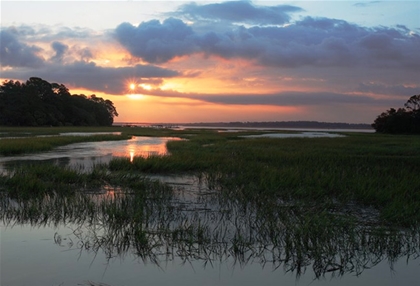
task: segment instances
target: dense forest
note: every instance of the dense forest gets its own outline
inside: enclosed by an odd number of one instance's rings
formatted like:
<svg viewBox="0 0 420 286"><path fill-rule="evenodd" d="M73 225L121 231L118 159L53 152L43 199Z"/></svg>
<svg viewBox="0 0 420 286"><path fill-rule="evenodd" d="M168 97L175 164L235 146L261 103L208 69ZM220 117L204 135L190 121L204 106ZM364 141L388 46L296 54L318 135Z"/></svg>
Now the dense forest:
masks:
<svg viewBox="0 0 420 286"><path fill-rule="evenodd" d="M385 112L381 113L375 120L372 126L376 131L380 133L403 134L420 134L420 94L411 96L407 102L405 103L404 108L399 108L397 109L391 108Z"/></svg>
<svg viewBox="0 0 420 286"><path fill-rule="evenodd" d="M62 84L54 83L50 83L40 78L35 77L32 77L24 83L17 81L9 80L0 85L0 125L11 126L109 126L113 124L114 117L119 115L116 109L111 101L92 95L88 97L84 95L71 95L68 89Z"/></svg>

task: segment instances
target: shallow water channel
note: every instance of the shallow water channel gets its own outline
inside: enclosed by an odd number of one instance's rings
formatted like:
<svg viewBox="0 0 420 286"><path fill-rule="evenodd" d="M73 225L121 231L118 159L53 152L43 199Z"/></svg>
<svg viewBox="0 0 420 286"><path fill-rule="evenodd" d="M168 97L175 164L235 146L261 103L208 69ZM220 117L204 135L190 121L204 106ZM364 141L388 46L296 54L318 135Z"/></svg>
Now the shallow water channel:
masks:
<svg viewBox="0 0 420 286"><path fill-rule="evenodd" d="M103 186L97 193L80 192L71 197L53 196L27 201L0 197L0 246L1 254L0 269L1 285L103 285L299 285L416 285L420 279L419 268L420 232L412 230L379 229L375 223L362 217L363 209L338 210L343 213L349 211L359 223L346 225L323 213L308 217L308 207L282 202L269 202L270 206L240 201L223 195L219 186L204 176L155 176L146 178L140 174L132 174L127 180L144 180L145 188L139 192L121 189L117 186ZM159 138L137 137L127 141L120 141L72 144L43 154L22 156L13 160L49 160L56 163L90 168L95 164L108 162L114 156L134 156L166 153L165 143L176 138ZM13 162L3 158L3 166Z"/></svg>
<svg viewBox="0 0 420 286"><path fill-rule="evenodd" d="M9 167L18 164L24 164L40 162L52 162L61 166L68 166L89 170L96 165L109 163L113 157L124 157L132 159L137 156L147 157L151 155L166 155L168 152L166 146L167 141L182 139L175 137L143 137L135 136L129 140L76 143L58 147L51 151L25 155L0 157L0 173ZM63 135L69 135L67 133Z"/></svg>

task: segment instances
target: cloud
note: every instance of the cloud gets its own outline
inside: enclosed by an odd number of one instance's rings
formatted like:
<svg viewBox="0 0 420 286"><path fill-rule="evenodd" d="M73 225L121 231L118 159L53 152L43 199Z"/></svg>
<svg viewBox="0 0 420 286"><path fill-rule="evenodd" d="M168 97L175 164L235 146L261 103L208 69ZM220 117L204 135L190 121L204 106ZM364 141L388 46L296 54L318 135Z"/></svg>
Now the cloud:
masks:
<svg viewBox="0 0 420 286"><path fill-rule="evenodd" d="M358 7L367 7L373 5L378 4L384 1L368 1L366 2L360 2L353 4L353 6Z"/></svg>
<svg viewBox="0 0 420 286"><path fill-rule="evenodd" d="M270 6L257 6L248 1L228 1L230 2L215 3L203 5L198 5L195 3L183 4L174 15L184 17L193 20L200 20L223 21L248 24L257 25L281 25L289 22L291 19L290 13L303 11L303 9L295 6L286 5Z"/></svg>
<svg viewBox="0 0 420 286"><path fill-rule="evenodd" d="M73 28L67 27L59 27L57 31L53 31L54 38L56 38L70 39L68 38L77 39L77 38L82 39L89 38L97 35L97 33L88 28L74 27Z"/></svg>
<svg viewBox="0 0 420 286"><path fill-rule="evenodd" d="M44 63L44 59L36 54L42 51L38 46L31 46L24 43L19 40L17 35L10 29L0 30L0 62L2 66L17 67L29 67L36 68L42 66Z"/></svg>
<svg viewBox="0 0 420 286"><path fill-rule="evenodd" d="M68 50L68 46L57 41L54 41L51 45L51 46L55 52L55 54L51 59L52 61L57 62L62 62L64 55Z"/></svg>
<svg viewBox="0 0 420 286"><path fill-rule="evenodd" d="M162 24L158 20L154 20L142 23L136 27L128 23L122 23L116 28L115 33L117 40L134 56L139 57L150 63L161 63L166 62L178 56L186 55L194 52L194 39L191 37L195 35L190 27L189 27L180 20L172 18L168 18Z"/></svg>
<svg viewBox="0 0 420 286"><path fill-rule="evenodd" d="M406 86L402 84L396 85L391 85L382 83L364 82L365 83L360 83L356 90L360 92L367 93L381 94L383 95L400 96L406 98L410 97L411 95L418 94L420 87L420 85L416 86Z"/></svg>
<svg viewBox="0 0 420 286"><path fill-rule="evenodd" d="M289 106L306 106L332 104L351 104L356 102L359 103L371 104L375 101L371 98L366 96L359 96L349 95L327 92L281 92L281 93L257 95L243 94L244 95L206 96L200 97L210 102L228 104L251 105L266 105Z"/></svg>
<svg viewBox="0 0 420 286"><path fill-rule="evenodd" d="M147 90L139 88L137 92L153 96L172 98L183 98L197 100L209 103L229 105L244 105L242 106L253 105L282 106L322 106L351 105L378 106L396 106L401 105L401 99L387 98L376 99L366 95L358 95L342 93L324 92L303 92L289 91L273 93L257 94L246 93L240 94L216 94L194 93L184 93L171 90L165 90L157 89Z"/></svg>
<svg viewBox="0 0 420 286"><path fill-rule="evenodd" d="M79 58L83 61L88 61L93 58L93 54L91 50L87 47L85 47L81 49L77 49L76 47L76 53L81 57Z"/></svg>
<svg viewBox="0 0 420 286"><path fill-rule="evenodd" d="M385 27L368 28L349 23L343 20L324 18L306 17L287 26L254 26L250 27L238 26L227 26L225 31L202 31L198 32L180 20L170 18L161 23L157 20L141 23L137 28L125 22L116 28L115 32L117 40L133 55L151 63L162 63L167 62L178 56L186 56L196 54L203 54L207 56L218 56L226 59L239 58L250 60L266 66L289 67L313 66L317 67L368 66L378 68L420 68L420 38L417 34L411 33L404 27L389 28Z"/></svg>
<svg viewBox="0 0 420 286"><path fill-rule="evenodd" d="M158 78L168 78L181 75L178 72L171 70L149 65L138 65L131 67L120 67L114 68L97 66L94 62L77 61L67 65L59 64L51 64L42 69L36 70L36 76L51 82L57 82L72 86L74 88L82 88L94 91L98 91L113 94L124 94L127 89L126 84L129 79L136 79L138 83L145 82L150 82L151 79ZM2 72L3 77L25 80L34 75L34 71L7 70Z"/></svg>

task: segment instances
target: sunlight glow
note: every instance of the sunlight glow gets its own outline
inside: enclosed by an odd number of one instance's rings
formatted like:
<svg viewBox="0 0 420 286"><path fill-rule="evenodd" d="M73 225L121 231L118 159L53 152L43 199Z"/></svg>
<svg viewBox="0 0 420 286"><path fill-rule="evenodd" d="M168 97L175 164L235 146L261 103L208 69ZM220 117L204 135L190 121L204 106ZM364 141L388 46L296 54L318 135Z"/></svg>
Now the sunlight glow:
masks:
<svg viewBox="0 0 420 286"><path fill-rule="evenodd" d="M144 89L149 90L153 89L152 88L152 86L147 84L140 84L138 85Z"/></svg>
<svg viewBox="0 0 420 286"><path fill-rule="evenodd" d="M175 80L174 80L170 82L169 81L165 81L165 83L161 85L160 84L160 89L163 90L176 90L181 92L185 91L181 88L184 86L180 83L175 82Z"/></svg>
<svg viewBox="0 0 420 286"><path fill-rule="evenodd" d="M134 90L136 87L137 86L133 83L129 83L131 84L129 86L130 90Z"/></svg>
<svg viewBox="0 0 420 286"><path fill-rule="evenodd" d="M129 99L138 100L143 99L144 97L144 95L142 94L128 94L126 95Z"/></svg>

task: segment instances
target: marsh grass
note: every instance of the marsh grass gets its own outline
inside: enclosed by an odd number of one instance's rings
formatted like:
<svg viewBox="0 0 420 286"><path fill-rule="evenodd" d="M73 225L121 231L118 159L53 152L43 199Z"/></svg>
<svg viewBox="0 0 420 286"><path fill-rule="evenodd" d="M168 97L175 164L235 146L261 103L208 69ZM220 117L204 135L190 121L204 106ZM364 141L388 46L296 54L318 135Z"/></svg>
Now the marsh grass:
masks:
<svg viewBox="0 0 420 286"><path fill-rule="evenodd" d="M420 136L387 136L375 134L350 134L341 138L296 138L274 139L267 138L255 139L232 139L235 133L223 133L197 134L186 141L178 141L168 142L167 147L172 156L158 156L147 158L134 158L133 162L123 158L111 160L110 169L136 171L147 173L180 173L191 172L205 176L213 186L229 197L233 196L238 199L246 201L297 200L320 203L336 201L343 203L356 202L366 206L372 206L379 209L383 222L407 226L420 223L420 215L417 211L420 206L420 178L417 174L420 170Z"/></svg>
<svg viewBox="0 0 420 286"><path fill-rule="evenodd" d="M420 206L420 178L417 174L420 170L420 136L398 136L350 133L341 138L292 138L276 139L270 138L248 139L241 138L242 132L218 132L211 130L158 130L150 128L109 128L126 134L155 136L160 135L188 138L188 140L167 142L167 147L171 155L163 156L135 157L132 163L128 158L114 158L109 165L109 171L114 172L136 172L154 174L179 174L192 173L206 178L209 183L227 197L234 196L237 200L268 202L272 200L298 200L310 203L325 203L337 201L343 204L356 202L366 206L373 206L379 210L384 223L404 225L419 224L420 215L417 211ZM45 148L51 148L51 144L59 145L76 140L89 140L123 139L119 136L102 135L94 138L62 137L0 140L0 153L17 152L13 148L26 151ZM31 189L53 189L54 181L49 186L29 174L18 183L23 185L27 184ZM31 147L38 144L45 147ZM95 129L100 132L105 129Z"/></svg>
<svg viewBox="0 0 420 286"><path fill-rule="evenodd" d="M89 186L97 186L102 184L101 177L98 175L99 171L97 170L88 175L74 169L68 168L64 168L51 164L40 163L40 164L18 166L10 171L10 175L6 175L2 177L3 185L5 190L10 197L15 198L30 198L41 197L54 193L63 193L68 195L72 195L78 189L85 187L89 182Z"/></svg>
<svg viewBox="0 0 420 286"><path fill-rule="evenodd" d="M420 253L419 225L420 179L420 138L415 136L386 136L374 134L349 134L342 138L329 138L243 139L236 133L195 130L175 134L189 140L168 142L169 156L136 157L133 162L125 158L114 158L109 165L96 166L92 171L84 172L51 165L35 165L13 169L8 176L0 176L1 218L4 223L29 223L37 225L72 223L76 229L73 233L81 251L104 252L109 259L119 256L133 255L144 262L161 263L180 258L184 263L199 261L206 265L231 259L241 267L251 262L256 262L299 275L311 267L317 279L326 275L339 276L349 273L357 275L385 260L391 265L400 258L418 257ZM148 179L147 174L194 174L206 183L208 190L205 194L195 194L195 201L186 201L167 185ZM135 132L148 132L158 134L157 130L141 130ZM164 131L166 136L173 131Z"/></svg>

